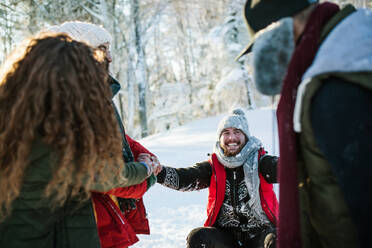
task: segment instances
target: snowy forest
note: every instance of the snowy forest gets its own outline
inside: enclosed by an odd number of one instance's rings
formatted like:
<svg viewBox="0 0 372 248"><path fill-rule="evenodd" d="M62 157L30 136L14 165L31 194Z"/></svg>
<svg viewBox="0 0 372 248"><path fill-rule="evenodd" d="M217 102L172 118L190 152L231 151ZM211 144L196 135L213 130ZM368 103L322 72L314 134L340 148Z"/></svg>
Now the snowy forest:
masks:
<svg viewBox="0 0 372 248"><path fill-rule="evenodd" d="M278 99L262 96L256 91L251 77L248 57L238 62L234 60L244 46L250 41L242 14L244 0L190 0L186 1L174 0L0 0L0 63L4 60L14 46L25 38L54 25L73 20L86 21L101 25L112 34L113 40L111 47L113 62L110 69L112 74L121 83L122 89L115 101L119 108L128 132L133 138L140 138L176 127L194 120L226 112L233 106L240 106L251 109L275 105ZM372 7L372 0L336 0L341 5L351 3L358 7Z"/></svg>

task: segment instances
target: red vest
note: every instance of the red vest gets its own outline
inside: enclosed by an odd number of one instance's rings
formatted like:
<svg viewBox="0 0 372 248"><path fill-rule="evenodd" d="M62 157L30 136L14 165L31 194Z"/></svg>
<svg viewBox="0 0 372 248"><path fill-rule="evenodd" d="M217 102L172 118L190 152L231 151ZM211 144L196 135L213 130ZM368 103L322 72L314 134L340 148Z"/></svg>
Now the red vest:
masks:
<svg viewBox="0 0 372 248"><path fill-rule="evenodd" d="M209 161L212 167L212 174L209 189L208 201L207 206L207 219L204 224L204 226L212 226L215 222L217 218L219 212L224 200L225 195L226 177L226 173L225 168L218 160L216 154L212 154L212 159ZM271 222L276 226L278 214L278 201L275 194L273 190L273 185L266 182L266 181L260 173L259 175L260 181L260 185L259 189L261 204L263 210ZM266 153L261 147L258 155L258 159Z"/></svg>

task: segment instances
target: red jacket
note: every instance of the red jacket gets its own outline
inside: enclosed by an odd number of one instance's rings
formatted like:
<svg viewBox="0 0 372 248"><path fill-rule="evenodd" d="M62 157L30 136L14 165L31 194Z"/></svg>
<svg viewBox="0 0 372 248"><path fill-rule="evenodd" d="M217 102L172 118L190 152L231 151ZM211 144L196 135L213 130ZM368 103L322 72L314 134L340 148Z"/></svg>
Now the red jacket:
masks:
<svg viewBox="0 0 372 248"><path fill-rule="evenodd" d="M204 226L212 226L215 222L224 200L225 195L226 177L226 173L225 168L218 160L216 154L213 154L210 163L212 167L212 174L209 189L208 201L207 206L207 219L204 224ZM271 222L276 226L278 214L278 201L274 192L272 184L267 183L265 179L259 173L260 183L260 188L259 186L261 204L262 208ZM266 153L262 148L259 151L258 159Z"/></svg>
<svg viewBox="0 0 372 248"><path fill-rule="evenodd" d="M95 209L98 233L102 248L123 248L134 244L139 240L136 234L149 234L150 232L148 220L146 216L146 211L144 206L142 197L147 189L147 183L146 180L140 184L111 190L105 193L92 193L92 199ZM123 214L114 200L116 198L110 196L115 196L123 198L132 198L137 199L135 209L127 211ZM140 144L126 135L127 140L135 159L136 159L140 153L148 153L154 155Z"/></svg>

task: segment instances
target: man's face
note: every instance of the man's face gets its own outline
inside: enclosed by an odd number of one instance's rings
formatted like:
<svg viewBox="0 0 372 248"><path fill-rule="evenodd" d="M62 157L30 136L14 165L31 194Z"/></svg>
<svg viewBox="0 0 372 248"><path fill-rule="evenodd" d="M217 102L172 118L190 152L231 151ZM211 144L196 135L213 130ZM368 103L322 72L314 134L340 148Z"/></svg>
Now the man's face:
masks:
<svg viewBox="0 0 372 248"><path fill-rule="evenodd" d="M234 156L239 153L246 143L246 137L244 133L240 130L232 127L230 128L225 128L222 132L219 140L221 148L223 149L225 156Z"/></svg>
<svg viewBox="0 0 372 248"><path fill-rule="evenodd" d="M110 51L110 46L109 48L110 44L107 42L105 43L104 43L98 46L98 49L102 51L105 55L105 66L107 70L108 72L109 70L109 65L112 61L112 59Z"/></svg>

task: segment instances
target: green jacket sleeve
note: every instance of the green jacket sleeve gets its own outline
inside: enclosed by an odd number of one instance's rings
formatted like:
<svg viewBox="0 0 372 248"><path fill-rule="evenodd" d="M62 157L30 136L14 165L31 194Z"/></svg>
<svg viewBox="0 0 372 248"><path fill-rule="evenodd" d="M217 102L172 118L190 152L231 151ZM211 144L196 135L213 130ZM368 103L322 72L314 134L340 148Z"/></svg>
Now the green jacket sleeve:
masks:
<svg viewBox="0 0 372 248"><path fill-rule="evenodd" d="M56 159L52 158L56 156L51 147L42 142L41 139L36 139L33 144L32 149L30 156L30 164L26 173L25 181L26 185L28 183L34 184L35 183L41 184L39 183L47 184L52 177L53 169ZM149 176L147 167L145 164L138 162L130 162L126 163L122 172L116 175L112 175L112 171L107 164L106 176L111 178L110 183L106 185L102 185L100 178L96 178L95 183L92 184L90 190L95 191L102 192L106 192L114 188L125 187L141 183Z"/></svg>
<svg viewBox="0 0 372 248"><path fill-rule="evenodd" d="M91 190L94 191L102 192L106 192L112 189L122 187L126 187L142 183L149 176L148 174L148 170L146 165L140 162L129 162L125 164L124 169L120 174L116 175L112 178L111 183L110 185L103 185L99 183L99 179L94 185L93 184Z"/></svg>
<svg viewBox="0 0 372 248"><path fill-rule="evenodd" d="M123 177L127 179L127 182L123 186L127 187L128 186L135 185L141 183L149 176L148 174L148 170L146 165L140 162L128 162L130 163L126 163L125 168L122 175L123 175Z"/></svg>

